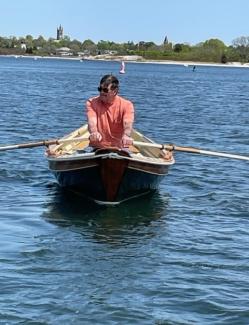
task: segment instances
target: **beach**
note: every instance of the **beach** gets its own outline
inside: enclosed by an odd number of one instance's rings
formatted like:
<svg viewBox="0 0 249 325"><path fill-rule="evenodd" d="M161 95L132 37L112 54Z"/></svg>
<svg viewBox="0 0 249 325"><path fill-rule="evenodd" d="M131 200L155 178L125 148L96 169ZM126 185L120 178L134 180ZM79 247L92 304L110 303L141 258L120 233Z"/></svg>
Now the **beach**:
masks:
<svg viewBox="0 0 249 325"><path fill-rule="evenodd" d="M121 62L121 61L133 63L154 64L177 65L182 65L186 67L191 66L191 67L196 66L226 67L249 68L249 63L234 62L222 63L209 62L187 61L161 60L147 60L140 56L134 55L119 56L105 55L87 56L83 57L75 56L46 56L24 55L2 55L2 57L15 57L16 59L21 58L30 58L35 60L40 59L53 59L72 60L83 61L87 60L98 61L116 61Z"/></svg>

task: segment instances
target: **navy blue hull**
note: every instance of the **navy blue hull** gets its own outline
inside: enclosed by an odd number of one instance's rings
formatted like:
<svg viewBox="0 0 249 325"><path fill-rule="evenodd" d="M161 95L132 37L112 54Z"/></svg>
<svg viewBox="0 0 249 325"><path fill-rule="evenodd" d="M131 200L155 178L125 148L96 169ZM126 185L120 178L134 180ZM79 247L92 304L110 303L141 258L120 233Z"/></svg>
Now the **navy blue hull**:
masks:
<svg viewBox="0 0 249 325"><path fill-rule="evenodd" d="M105 184L104 184L101 176L101 172L99 166L93 166L93 167L76 170L53 172L60 186L69 188L78 192L96 201L100 201L104 202L109 200L107 196ZM120 202L127 199L144 194L157 189L161 180L162 180L165 175L159 175L138 170L131 169L127 168L125 171L115 196L114 202ZM111 175L114 177L116 175Z"/></svg>
<svg viewBox="0 0 249 325"><path fill-rule="evenodd" d="M49 165L50 169L54 174L57 179L60 186L71 189L80 194L100 203L115 204L131 198L145 194L158 188L159 184L163 178L168 172L169 168L175 161L165 162L164 160L151 157L139 156L132 157L129 152L115 148L104 148L98 150L94 153L85 153L77 155L49 158Z"/></svg>

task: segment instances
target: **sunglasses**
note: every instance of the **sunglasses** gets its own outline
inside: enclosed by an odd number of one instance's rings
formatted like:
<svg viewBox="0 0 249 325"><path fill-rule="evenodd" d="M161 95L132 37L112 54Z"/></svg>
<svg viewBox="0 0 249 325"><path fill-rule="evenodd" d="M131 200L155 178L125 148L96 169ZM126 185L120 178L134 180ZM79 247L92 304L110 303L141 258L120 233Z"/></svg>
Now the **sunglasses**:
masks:
<svg viewBox="0 0 249 325"><path fill-rule="evenodd" d="M98 86L98 91L101 92L103 91L105 93L110 93L108 92L112 91L116 89L116 87L111 86L110 90L109 88L100 86L99 88Z"/></svg>
<svg viewBox="0 0 249 325"><path fill-rule="evenodd" d="M100 87L102 86L98 87L98 91L100 92L104 91L102 92L108 93L110 90L108 88L104 87Z"/></svg>

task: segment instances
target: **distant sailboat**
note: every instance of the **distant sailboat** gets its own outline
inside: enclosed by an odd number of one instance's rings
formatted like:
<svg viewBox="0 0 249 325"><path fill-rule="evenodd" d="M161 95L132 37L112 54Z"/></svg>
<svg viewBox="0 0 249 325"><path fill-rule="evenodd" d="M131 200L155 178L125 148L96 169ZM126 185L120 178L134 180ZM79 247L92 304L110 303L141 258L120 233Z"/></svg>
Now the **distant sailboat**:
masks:
<svg viewBox="0 0 249 325"><path fill-rule="evenodd" d="M121 70L119 72L120 74L124 74L125 72L125 63L123 60L121 63Z"/></svg>

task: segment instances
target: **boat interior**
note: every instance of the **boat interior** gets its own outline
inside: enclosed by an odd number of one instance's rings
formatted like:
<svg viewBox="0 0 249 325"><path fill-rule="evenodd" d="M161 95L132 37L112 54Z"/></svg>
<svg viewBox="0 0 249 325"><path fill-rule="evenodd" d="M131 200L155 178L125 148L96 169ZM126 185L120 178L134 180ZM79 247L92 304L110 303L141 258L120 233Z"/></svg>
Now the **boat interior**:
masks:
<svg viewBox="0 0 249 325"><path fill-rule="evenodd" d="M71 133L60 139L68 141L68 142L50 146L49 148L53 155L57 157L64 157L70 155L75 155L93 152L93 149L89 145L89 135L88 128L87 124L86 124ZM128 157L150 160L154 160L161 161L165 163L164 154L161 149L152 147L140 146L131 145L126 152ZM144 136L138 131L133 129L131 136L135 142L153 143L153 141L149 139ZM121 150L117 148L109 148L110 151L120 152L121 155L124 155L125 150ZM109 149L100 149L95 151L95 155L104 151ZM80 137L79 141L75 140Z"/></svg>

